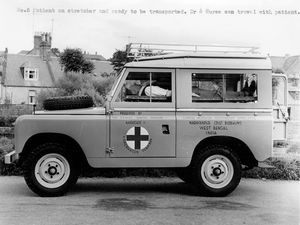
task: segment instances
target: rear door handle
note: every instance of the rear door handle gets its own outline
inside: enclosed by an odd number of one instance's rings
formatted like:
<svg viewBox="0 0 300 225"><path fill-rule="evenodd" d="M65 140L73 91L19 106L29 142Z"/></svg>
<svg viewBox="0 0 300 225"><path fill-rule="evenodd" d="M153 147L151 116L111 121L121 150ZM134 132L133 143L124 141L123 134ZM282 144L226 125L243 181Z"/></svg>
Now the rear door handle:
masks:
<svg viewBox="0 0 300 225"><path fill-rule="evenodd" d="M169 127L169 125L163 124L162 127L162 133L165 134L170 134Z"/></svg>

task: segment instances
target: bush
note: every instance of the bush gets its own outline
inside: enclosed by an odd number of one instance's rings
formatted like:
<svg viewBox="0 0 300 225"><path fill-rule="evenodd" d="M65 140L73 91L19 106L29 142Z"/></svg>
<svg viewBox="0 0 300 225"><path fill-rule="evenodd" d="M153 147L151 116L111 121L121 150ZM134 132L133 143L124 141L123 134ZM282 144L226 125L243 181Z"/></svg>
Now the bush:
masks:
<svg viewBox="0 0 300 225"><path fill-rule="evenodd" d="M268 164L275 167L276 168L254 168L250 170L244 171L243 170L242 176L246 178L258 178L262 179L281 180L300 180L300 160L292 159L291 160L285 159L271 158L266 161L267 165Z"/></svg>
<svg viewBox="0 0 300 225"><path fill-rule="evenodd" d="M37 106L40 108L42 108L43 102L48 98L62 96L65 94L61 91L63 90L58 89L52 90L54 89L44 89L40 91L37 96Z"/></svg>
<svg viewBox="0 0 300 225"><path fill-rule="evenodd" d="M12 151L13 151L13 144L11 139L5 137L1 137L0 140L0 175L21 175L22 173L21 169L14 164L9 165L5 165L4 162L4 155Z"/></svg>
<svg viewBox="0 0 300 225"><path fill-rule="evenodd" d="M58 80L56 85L58 89L52 90L44 90L40 92L37 98L38 105L42 106L43 101L47 98L51 97L66 96L87 95L92 97L94 102L96 106L101 106L105 103L104 98L110 89L114 81L114 77L112 76L103 78L102 76L96 77L94 75L90 74L71 73L69 72L62 78Z"/></svg>
<svg viewBox="0 0 300 225"><path fill-rule="evenodd" d="M12 140L6 137L0 137L0 153L1 155L1 150L3 146L12 145Z"/></svg>
<svg viewBox="0 0 300 225"><path fill-rule="evenodd" d="M18 116L0 116L0 127L12 127L14 122L15 122L15 121L17 117Z"/></svg>
<svg viewBox="0 0 300 225"><path fill-rule="evenodd" d="M33 109L33 106L29 105L21 104L17 105L3 104L1 105L0 103L0 117L8 117L22 115L27 114L31 114Z"/></svg>

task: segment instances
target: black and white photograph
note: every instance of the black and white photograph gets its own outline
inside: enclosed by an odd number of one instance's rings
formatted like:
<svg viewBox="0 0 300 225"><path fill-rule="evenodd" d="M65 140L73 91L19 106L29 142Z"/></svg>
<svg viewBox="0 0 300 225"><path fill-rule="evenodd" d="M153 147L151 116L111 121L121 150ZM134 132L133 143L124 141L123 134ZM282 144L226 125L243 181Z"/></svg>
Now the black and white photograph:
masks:
<svg viewBox="0 0 300 225"><path fill-rule="evenodd" d="M109 0L0 0L0 225L108 225L216 225L300 225L300 3L296 0L222 0L160 0Z"/></svg>

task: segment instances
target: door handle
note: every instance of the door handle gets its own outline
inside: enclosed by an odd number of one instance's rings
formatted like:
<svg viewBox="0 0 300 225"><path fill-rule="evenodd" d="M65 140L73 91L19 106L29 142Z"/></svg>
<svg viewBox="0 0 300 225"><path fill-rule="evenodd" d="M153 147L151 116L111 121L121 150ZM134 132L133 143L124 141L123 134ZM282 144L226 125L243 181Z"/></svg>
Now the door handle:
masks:
<svg viewBox="0 0 300 225"><path fill-rule="evenodd" d="M165 134L170 134L169 127L169 125L163 124L162 127L162 133Z"/></svg>

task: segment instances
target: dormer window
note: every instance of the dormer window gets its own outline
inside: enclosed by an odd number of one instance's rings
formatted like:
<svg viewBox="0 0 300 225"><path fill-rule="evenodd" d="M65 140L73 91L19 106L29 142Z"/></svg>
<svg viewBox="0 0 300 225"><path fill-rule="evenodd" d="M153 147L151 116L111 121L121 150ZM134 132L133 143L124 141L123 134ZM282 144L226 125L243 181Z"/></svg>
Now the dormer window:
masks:
<svg viewBox="0 0 300 225"><path fill-rule="evenodd" d="M38 69L30 68L24 68L24 79L26 80L30 80L37 81L38 79Z"/></svg>

